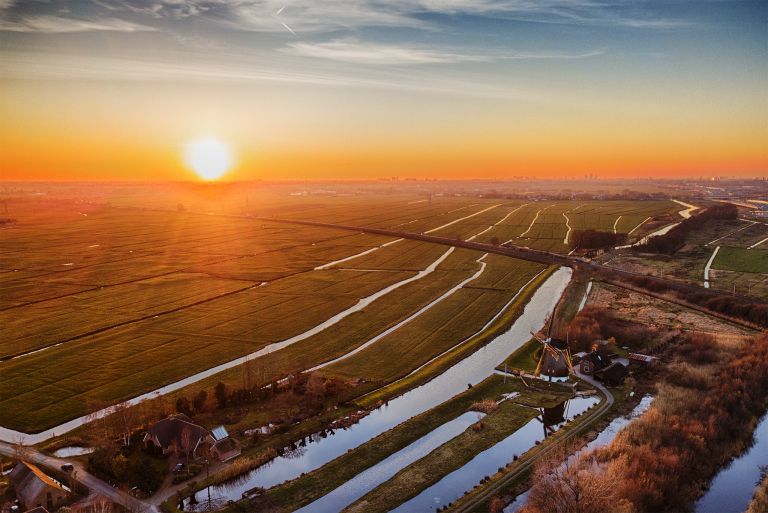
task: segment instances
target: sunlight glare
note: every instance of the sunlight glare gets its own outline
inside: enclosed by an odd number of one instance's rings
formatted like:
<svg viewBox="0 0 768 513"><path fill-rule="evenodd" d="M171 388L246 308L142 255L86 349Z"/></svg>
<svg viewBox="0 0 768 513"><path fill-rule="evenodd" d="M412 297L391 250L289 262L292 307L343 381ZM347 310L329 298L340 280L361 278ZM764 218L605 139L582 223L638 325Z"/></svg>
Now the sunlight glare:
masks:
<svg viewBox="0 0 768 513"><path fill-rule="evenodd" d="M215 180L220 178L233 164L233 156L229 145L213 138L205 137L190 142L185 146L184 158L185 164L189 167L203 180Z"/></svg>

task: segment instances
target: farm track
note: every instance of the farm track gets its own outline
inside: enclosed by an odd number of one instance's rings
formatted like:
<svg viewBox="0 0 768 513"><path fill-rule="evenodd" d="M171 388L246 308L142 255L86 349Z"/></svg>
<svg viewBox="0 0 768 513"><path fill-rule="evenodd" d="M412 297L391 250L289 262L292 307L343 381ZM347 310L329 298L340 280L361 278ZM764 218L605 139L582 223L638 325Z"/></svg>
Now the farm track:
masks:
<svg viewBox="0 0 768 513"><path fill-rule="evenodd" d="M705 246L709 246L718 242L739 232L752 227L756 222L739 219L749 223L747 225L732 231L718 238L706 243ZM750 249L752 248L747 248Z"/></svg>
<svg viewBox="0 0 768 513"><path fill-rule="evenodd" d="M150 503L139 500L120 489L115 488L97 477L87 472L86 468L76 460L70 461L46 455L34 449L26 447L24 451L24 458L31 463L59 472L63 463L71 463L76 469L72 474L73 479L88 488L91 494L99 494L124 507L127 511L147 513L159 513L159 509ZM17 452L17 447L7 443L0 442L0 454L13 458Z"/></svg>

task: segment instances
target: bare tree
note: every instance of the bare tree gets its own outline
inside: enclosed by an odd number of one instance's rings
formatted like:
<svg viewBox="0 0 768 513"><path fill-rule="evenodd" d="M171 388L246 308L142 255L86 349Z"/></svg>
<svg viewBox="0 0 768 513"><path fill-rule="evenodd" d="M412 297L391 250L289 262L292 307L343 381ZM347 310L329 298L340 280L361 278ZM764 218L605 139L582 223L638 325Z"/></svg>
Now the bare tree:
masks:
<svg viewBox="0 0 768 513"><path fill-rule="evenodd" d="M187 425L182 429L180 442L181 444L181 448L185 455L187 463L190 459L190 452L192 451L194 442L192 439L192 435L191 431Z"/></svg>
<svg viewBox="0 0 768 513"><path fill-rule="evenodd" d="M114 406L112 416L116 432L120 433L124 446L129 447L131 435L141 422L140 410L126 402Z"/></svg>
<svg viewBox="0 0 768 513"><path fill-rule="evenodd" d="M112 513L114 510L114 505L111 501L104 497L99 496L94 500L89 503L83 511L83 513Z"/></svg>
<svg viewBox="0 0 768 513"><path fill-rule="evenodd" d="M106 402L96 399L89 399L87 402L87 408L90 413L84 418L83 422L84 430L91 441L91 443L97 447L104 448L109 447L115 439L114 433L107 419L112 411L112 407Z"/></svg>
<svg viewBox="0 0 768 513"><path fill-rule="evenodd" d="M16 439L14 443L14 458L19 461L25 461L29 451L28 447L25 444L25 438L23 435L19 435Z"/></svg>
<svg viewBox="0 0 768 513"><path fill-rule="evenodd" d="M624 487L623 475L621 462L617 461L606 464L598 463L594 457L589 454L580 456L568 456L569 451L561 449L551 456L537 465L532 478L532 485L526 506L521 510L525 513L599 513L607 511L614 513L633 513L632 504L620 494Z"/></svg>

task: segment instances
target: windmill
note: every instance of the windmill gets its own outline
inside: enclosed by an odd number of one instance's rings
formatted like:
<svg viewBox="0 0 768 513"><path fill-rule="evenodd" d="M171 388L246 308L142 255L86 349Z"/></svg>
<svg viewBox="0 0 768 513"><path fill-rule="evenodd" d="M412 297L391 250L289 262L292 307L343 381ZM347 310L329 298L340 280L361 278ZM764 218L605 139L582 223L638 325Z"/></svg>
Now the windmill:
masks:
<svg viewBox="0 0 768 513"><path fill-rule="evenodd" d="M544 340L536 334L532 332L533 337L542 344L543 348L534 374L538 378L543 372L546 376L553 377L564 377L574 373L574 371L568 344L566 341L551 338Z"/></svg>
<svg viewBox="0 0 768 513"><path fill-rule="evenodd" d="M542 425L543 428L544 438L546 438L557 430L558 426L564 422L567 416L568 407L570 400L566 400L561 403L552 407L539 407L539 414L536 418Z"/></svg>

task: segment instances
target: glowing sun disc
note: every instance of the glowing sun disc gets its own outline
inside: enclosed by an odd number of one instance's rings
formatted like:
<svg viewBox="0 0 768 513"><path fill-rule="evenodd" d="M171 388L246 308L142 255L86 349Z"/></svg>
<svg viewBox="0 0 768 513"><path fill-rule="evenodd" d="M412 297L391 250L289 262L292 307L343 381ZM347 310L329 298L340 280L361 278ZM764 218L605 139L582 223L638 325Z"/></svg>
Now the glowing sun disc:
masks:
<svg viewBox="0 0 768 513"><path fill-rule="evenodd" d="M189 167L201 178L205 180L215 180L221 177L233 164L233 156L229 145L212 138L201 138L187 143L184 152L184 162Z"/></svg>

